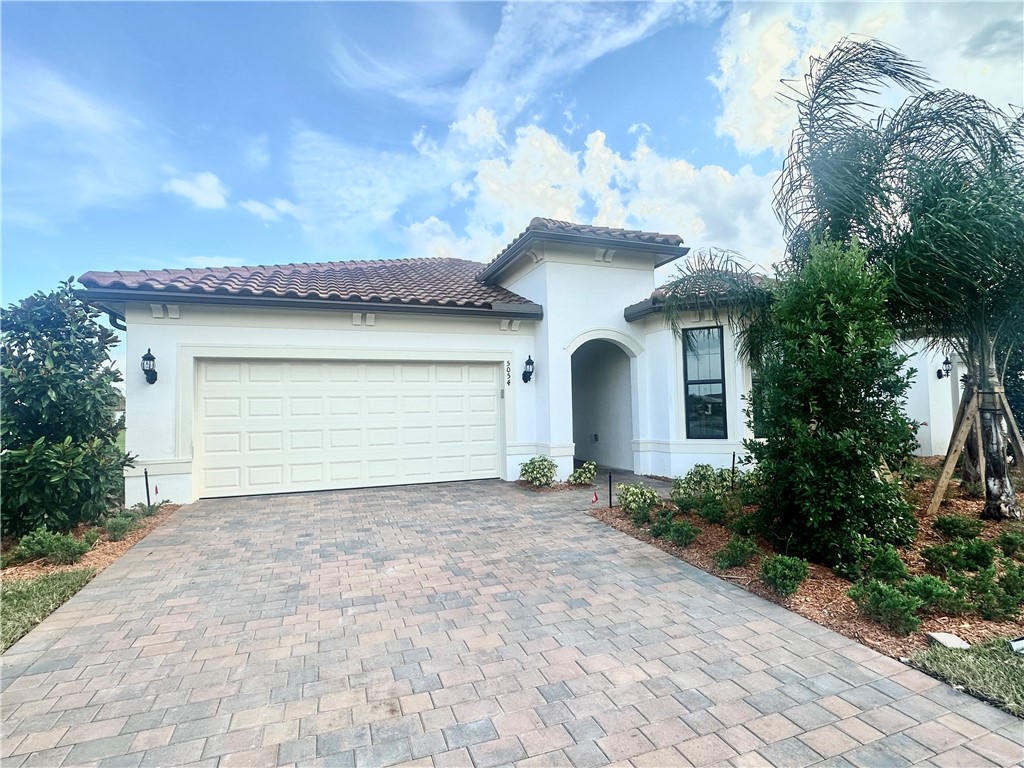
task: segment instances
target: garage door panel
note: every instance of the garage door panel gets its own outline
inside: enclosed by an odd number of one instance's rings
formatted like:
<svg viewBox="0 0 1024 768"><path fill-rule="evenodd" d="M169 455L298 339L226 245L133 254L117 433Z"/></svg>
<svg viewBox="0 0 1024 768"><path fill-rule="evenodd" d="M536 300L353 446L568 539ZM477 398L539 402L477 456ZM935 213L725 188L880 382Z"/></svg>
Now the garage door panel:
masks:
<svg viewBox="0 0 1024 768"><path fill-rule="evenodd" d="M201 496L222 496L494 477L500 474L499 390L502 383L498 366L484 364L363 362L203 361L198 372L199 402L196 411L196 476Z"/></svg>

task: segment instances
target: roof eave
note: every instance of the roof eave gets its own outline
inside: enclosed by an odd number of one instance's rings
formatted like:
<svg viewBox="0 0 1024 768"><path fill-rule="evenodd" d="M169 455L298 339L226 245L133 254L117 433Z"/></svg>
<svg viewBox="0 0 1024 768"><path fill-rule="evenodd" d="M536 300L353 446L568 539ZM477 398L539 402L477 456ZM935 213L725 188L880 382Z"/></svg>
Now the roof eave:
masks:
<svg viewBox="0 0 1024 768"><path fill-rule="evenodd" d="M627 306L624 310L624 319L628 322L632 322L653 315L662 313L664 306L662 302L655 303L653 299L649 298L635 304Z"/></svg>
<svg viewBox="0 0 1024 768"><path fill-rule="evenodd" d="M617 250L626 250L637 251L656 255L655 267L660 267L686 255L690 249L681 245L672 245L626 240L620 238L573 234L561 232L531 230L525 233L502 254L479 273L477 280L485 284L496 284L498 277L536 242L543 241L602 247Z"/></svg>
<svg viewBox="0 0 1024 768"><path fill-rule="evenodd" d="M112 302L161 303L300 309L324 311L420 314L472 317L496 317L512 319L539 320L543 318L543 306L532 303L518 303L494 302L488 307L346 301L323 299L253 295L247 296L126 289L87 288L79 293L88 302L106 308L104 304Z"/></svg>

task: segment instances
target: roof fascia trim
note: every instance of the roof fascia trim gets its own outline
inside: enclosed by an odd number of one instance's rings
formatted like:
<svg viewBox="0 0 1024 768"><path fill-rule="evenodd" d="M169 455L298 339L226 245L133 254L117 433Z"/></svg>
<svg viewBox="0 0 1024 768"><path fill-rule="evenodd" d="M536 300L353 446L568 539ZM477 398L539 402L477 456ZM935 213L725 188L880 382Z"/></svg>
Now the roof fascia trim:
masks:
<svg viewBox="0 0 1024 768"><path fill-rule="evenodd" d="M401 304L343 301L303 298L195 294L184 292L137 291L128 289L87 288L82 292L85 299L91 303L115 301L147 303L200 304L209 305L299 309L326 311L421 314L472 317L494 317L533 320L541 320L544 315L542 306L537 304L520 304L493 302L491 308Z"/></svg>

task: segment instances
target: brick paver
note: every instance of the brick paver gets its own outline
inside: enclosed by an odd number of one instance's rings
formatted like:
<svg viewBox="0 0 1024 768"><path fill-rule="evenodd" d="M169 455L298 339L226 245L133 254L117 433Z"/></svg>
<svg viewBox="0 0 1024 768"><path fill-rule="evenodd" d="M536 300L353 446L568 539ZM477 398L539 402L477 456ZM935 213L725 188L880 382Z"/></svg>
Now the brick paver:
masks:
<svg viewBox="0 0 1024 768"><path fill-rule="evenodd" d="M505 482L478 482L202 502L183 508L2 657L2 760L5 768L35 765L360 765L475 766L728 765L1013 765L1024 761L1023 722L886 657L604 526L587 515L591 490L536 494Z"/></svg>

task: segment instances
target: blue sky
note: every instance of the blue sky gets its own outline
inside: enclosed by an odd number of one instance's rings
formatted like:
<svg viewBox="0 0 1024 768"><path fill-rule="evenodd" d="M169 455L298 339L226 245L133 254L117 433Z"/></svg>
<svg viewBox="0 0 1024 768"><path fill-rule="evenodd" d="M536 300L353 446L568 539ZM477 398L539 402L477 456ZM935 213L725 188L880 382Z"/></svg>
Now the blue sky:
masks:
<svg viewBox="0 0 1024 768"><path fill-rule="evenodd" d="M794 121L791 107L777 97L780 78L802 76L809 55L824 53L842 34L873 34L921 60L943 85L976 93L1001 106L1024 103L1021 3L989 3L455 3L6 3L2 4L3 124L3 304L89 270L124 270L444 255L487 261L536 215L681 234L688 245L732 248L765 265L781 254L780 232L771 210L771 189Z"/></svg>

